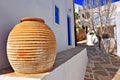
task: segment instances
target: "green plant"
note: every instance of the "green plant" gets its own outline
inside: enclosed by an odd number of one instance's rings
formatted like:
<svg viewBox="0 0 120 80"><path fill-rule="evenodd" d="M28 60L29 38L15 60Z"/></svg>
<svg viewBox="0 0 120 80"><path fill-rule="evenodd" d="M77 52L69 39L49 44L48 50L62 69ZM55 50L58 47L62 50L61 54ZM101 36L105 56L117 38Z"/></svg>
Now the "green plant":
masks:
<svg viewBox="0 0 120 80"><path fill-rule="evenodd" d="M94 35L94 31L93 33L92 31L88 34L93 35Z"/></svg>

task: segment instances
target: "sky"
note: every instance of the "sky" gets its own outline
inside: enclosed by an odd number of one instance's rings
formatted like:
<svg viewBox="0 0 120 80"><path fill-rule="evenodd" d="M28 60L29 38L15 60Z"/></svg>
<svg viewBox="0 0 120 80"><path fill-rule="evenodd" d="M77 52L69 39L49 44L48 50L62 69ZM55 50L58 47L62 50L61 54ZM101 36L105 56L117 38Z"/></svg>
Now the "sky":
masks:
<svg viewBox="0 0 120 80"><path fill-rule="evenodd" d="M75 3L82 5L83 4L83 0L74 0L74 4ZM120 0L113 0L113 2L120 1Z"/></svg>

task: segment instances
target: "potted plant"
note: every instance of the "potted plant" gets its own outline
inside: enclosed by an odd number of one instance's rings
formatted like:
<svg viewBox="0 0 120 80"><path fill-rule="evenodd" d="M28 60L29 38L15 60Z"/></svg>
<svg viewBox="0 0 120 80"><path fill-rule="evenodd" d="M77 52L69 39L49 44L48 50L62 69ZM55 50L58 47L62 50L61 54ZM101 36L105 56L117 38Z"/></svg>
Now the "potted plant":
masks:
<svg viewBox="0 0 120 80"><path fill-rule="evenodd" d="M87 35L87 45L91 45L89 46L95 45L93 44L94 38L94 31L89 31Z"/></svg>

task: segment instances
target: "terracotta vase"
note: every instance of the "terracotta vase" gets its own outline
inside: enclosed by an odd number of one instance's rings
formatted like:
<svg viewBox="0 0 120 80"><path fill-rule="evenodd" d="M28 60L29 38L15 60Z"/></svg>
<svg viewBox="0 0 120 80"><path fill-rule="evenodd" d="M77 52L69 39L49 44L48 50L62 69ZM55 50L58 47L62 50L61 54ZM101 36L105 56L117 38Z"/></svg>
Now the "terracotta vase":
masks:
<svg viewBox="0 0 120 80"><path fill-rule="evenodd" d="M22 18L20 23L16 25L15 26L10 33L8 38L7 45L7 53L9 61L11 65L15 71L15 72L22 73L41 73L49 71L53 68L54 63L56 56L56 42L54 34L51 30L44 22L45 21L39 18Z"/></svg>

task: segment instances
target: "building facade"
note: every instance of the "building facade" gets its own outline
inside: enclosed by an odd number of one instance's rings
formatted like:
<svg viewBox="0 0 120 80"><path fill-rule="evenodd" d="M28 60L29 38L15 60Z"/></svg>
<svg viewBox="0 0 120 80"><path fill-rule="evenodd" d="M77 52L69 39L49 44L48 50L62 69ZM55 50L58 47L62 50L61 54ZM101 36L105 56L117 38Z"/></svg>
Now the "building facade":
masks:
<svg viewBox="0 0 120 80"><path fill-rule="evenodd" d="M90 26L90 20L88 20L90 19L90 15L88 16L86 15L89 14L88 10L84 10L86 9L82 6L78 4L75 4L75 13L79 13L78 14L79 19L77 21L79 21L80 25L79 26L80 28L84 28L85 29ZM89 19L87 18L89 17ZM87 13L88 14L86 14L86 13ZM76 23L77 23L78 22L76 22ZM87 31L86 30L86 32L87 32Z"/></svg>
<svg viewBox="0 0 120 80"><path fill-rule="evenodd" d="M44 19L46 24L51 28L55 35L57 43L57 52L59 52L68 49L73 48L75 47L74 28L74 22L73 5L73 0L63 0L65 1L57 0L23 0L9 0L11 1L5 0L1 0L0 5L0 46L0 69L3 68L9 67L10 66L8 61L7 58L6 48L7 38L9 34L9 33L14 26L15 24L19 23L20 19L24 17L38 17Z"/></svg>

